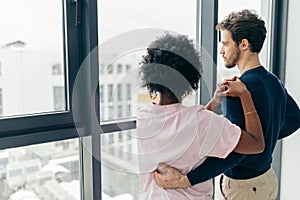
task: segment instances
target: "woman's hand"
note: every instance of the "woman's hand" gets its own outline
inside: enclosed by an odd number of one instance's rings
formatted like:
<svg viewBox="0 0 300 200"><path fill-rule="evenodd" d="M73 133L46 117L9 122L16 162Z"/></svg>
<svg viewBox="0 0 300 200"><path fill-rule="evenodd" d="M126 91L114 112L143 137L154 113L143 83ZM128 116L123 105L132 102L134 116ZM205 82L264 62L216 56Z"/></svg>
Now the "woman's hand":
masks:
<svg viewBox="0 0 300 200"><path fill-rule="evenodd" d="M216 89L214 93L214 94L213 98L209 101L207 105L205 106L207 110L214 111L221 103L221 95L218 94L225 91L227 86L225 85L226 81L223 82L221 82L216 85L217 88Z"/></svg>
<svg viewBox="0 0 300 200"><path fill-rule="evenodd" d="M235 77L230 80L225 81L221 84L224 84L221 86L223 89L224 90L219 92L216 94L220 96L225 96L240 97L245 93L249 92L246 86L238 77Z"/></svg>

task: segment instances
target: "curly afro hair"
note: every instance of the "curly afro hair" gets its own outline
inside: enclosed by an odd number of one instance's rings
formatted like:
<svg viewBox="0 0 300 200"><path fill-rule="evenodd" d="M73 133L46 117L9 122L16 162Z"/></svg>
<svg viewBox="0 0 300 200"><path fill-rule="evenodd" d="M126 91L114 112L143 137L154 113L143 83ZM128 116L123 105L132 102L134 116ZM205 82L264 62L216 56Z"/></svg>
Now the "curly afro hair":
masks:
<svg viewBox="0 0 300 200"><path fill-rule="evenodd" d="M153 93L156 97L157 92L167 94L171 98L180 101L186 96L190 94L193 90L197 90L199 85L199 81L201 77L202 69L199 52L195 48L192 40L188 39L188 37L183 35L171 35L167 32L166 34L158 38L150 44L147 50L147 54L142 57L140 73L143 86L146 86L152 98Z"/></svg>

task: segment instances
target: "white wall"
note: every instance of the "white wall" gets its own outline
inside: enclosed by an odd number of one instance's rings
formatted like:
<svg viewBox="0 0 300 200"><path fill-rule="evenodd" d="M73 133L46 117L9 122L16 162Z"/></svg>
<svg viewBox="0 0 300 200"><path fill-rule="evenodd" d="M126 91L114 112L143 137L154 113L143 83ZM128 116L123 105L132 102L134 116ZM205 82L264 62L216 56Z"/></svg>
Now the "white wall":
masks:
<svg viewBox="0 0 300 200"><path fill-rule="evenodd" d="M292 95L299 105L300 101L300 82L299 77L300 73L299 60L299 52L300 40L299 36L300 28L298 20L300 16L299 8L300 8L300 0L290 0L289 3L288 28L287 45L286 75L285 79L285 83L289 93ZM300 160L299 156L300 150L300 130L299 130L291 136L283 140L282 155L281 187L281 193L280 198L281 200L292 199L299 199L299 185L300 175L299 171L300 167Z"/></svg>

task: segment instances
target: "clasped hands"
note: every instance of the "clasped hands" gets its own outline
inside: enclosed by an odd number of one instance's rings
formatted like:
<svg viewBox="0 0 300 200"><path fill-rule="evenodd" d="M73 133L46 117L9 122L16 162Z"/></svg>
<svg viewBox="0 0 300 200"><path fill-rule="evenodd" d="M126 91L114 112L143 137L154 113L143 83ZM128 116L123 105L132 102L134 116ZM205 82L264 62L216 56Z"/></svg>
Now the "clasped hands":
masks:
<svg viewBox="0 0 300 200"><path fill-rule="evenodd" d="M219 83L216 85L217 87L215 91L213 99L217 102L221 103L220 102L220 97L225 96L239 97L247 88L244 84L239 78L238 76L234 76L233 78L224 80L224 81Z"/></svg>

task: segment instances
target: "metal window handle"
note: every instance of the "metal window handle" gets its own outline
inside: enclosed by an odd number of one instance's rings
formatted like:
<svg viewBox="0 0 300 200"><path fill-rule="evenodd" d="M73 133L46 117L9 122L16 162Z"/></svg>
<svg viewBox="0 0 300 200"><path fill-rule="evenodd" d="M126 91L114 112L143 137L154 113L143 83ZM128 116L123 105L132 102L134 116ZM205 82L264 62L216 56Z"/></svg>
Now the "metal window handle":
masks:
<svg viewBox="0 0 300 200"><path fill-rule="evenodd" d="M75 26L78 26L76 27L80 26L81 22L81 15L80 4L80 0L72 0L71 3L72 1L72 5L76 7L75 10L76 8L75 13Z"/></svg>

